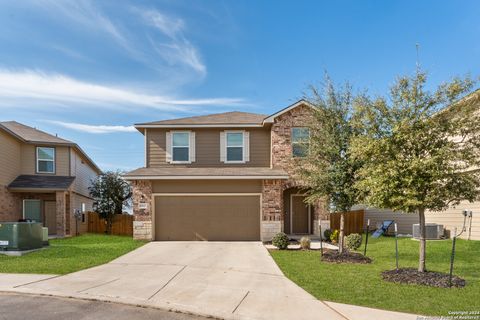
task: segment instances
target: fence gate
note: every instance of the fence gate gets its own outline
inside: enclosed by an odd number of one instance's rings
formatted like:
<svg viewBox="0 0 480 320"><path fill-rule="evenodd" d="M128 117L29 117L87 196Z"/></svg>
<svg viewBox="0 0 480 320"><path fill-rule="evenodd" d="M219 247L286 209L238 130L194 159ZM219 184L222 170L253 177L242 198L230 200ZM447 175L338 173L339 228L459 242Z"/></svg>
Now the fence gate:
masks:
<svg viewBox="0 0 480 320"><path fill-rule="evenodd" d="M112 226L112 235L128 235L133 236L133 216L126 214L118 214L114 216ZM88 233L105 233L106 229L106 223L105 219L100 218L98 214L94 212L88 212Z"/></svg>

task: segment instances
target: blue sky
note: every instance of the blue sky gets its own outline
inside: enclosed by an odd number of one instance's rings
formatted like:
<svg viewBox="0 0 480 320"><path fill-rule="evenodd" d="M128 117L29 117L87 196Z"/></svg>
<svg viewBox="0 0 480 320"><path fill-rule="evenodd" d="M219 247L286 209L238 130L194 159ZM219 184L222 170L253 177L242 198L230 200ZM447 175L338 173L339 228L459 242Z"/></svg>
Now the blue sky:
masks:
<svg viewBox="0 0 480 320"><path fill-rule="evenodd" d="M0 16L0 120L15 120L77 142L104 169L132 169L144 165L143 136L131 127L133 123L234 110L270 114L301 98L309 85L321 82L325 69L336 82L350 81L357 89L367 89L373 94L385 94L397 75L413 73L416 60L416 42L420 45L420 63L429 73L432 86L458 75L470 74L475 77L480 74L480 26L478 22L479 2L475 1L236 1L67 1L22 1L2 1Z"/></svg>

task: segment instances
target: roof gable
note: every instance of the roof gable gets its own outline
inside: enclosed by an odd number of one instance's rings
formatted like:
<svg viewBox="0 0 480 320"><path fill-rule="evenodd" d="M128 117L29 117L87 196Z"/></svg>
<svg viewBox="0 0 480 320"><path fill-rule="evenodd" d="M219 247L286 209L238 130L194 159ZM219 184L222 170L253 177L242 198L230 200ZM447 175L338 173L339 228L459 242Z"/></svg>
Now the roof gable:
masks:
<svg viewBox="0 0 480 320"><path fill-rule="evenodd" d="M73 142L58 137L47 133L43 131L25 125L14 121L6 121L4 122L0 122L0 127L3 127L5 131L6 131L20 139L26 142L46 143L65 144L73 144Z"/></svg>
<svg viewBox="0 0 480 320"><path fill-rule="evenodd" d="M283 114L288 112L293 109L302 106L307 106L312 108L316 107L313 104L304 99L301 99L293 104L269 116L264 119L263 123L273 123L275 119Z"/></svg>
<svg viewBox="0 0 480 320"><path fill-rule="evenodd" d="M99 174L101 172L100 168L96 165L94 161L81 149L79 145L71 141L64 139L58 137L37 129L20 123L15 121L5 121L0 123L0 129L2 129L6 132L25 143L34 144L45 144L67 146L73 147L75 149L82 155Z"/></svg>

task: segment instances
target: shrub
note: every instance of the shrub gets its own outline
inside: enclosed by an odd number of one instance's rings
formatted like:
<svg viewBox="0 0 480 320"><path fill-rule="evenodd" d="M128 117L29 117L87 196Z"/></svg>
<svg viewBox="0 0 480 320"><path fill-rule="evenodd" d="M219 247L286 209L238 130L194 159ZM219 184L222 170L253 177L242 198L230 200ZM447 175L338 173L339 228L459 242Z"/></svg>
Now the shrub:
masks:
<svg viewBox="0 0 480 320"><path fill-rule="evenodd" d="M345 245L348 249L352 250L356 250L361 246L362 242L362 237L360 234L356 233L353 233L345 237Z"/></svg>
<svg viewBox="0 0 480 320"><path fill-rule="evenodd" d="M307 250L310 249L311 241L309 237L302 237L300 240L300 245L301 249Z"/></svg>
<svg viewBox="0 0 480 320"><path fill-rule="evenodd" d="M287 249L287 248L289 244L289 240L288 236L284 233L283 232L279 232L274 236L272 240L272 244L281 250Z"/></svg>
<svg viewBox="0 0 480 320"><path fill-rule="evenodd" d="M332 232L331 229L326 229L324 232L324 237L326 241L331 241L331 238L330 240Z"/></svg>
<svg viewBox="0 0 480 320"><path fill-rule="evenodd" d="M330 234L330 238L331 242L336 243L337 243L339 235L339 230L335 230Z"/></svg>

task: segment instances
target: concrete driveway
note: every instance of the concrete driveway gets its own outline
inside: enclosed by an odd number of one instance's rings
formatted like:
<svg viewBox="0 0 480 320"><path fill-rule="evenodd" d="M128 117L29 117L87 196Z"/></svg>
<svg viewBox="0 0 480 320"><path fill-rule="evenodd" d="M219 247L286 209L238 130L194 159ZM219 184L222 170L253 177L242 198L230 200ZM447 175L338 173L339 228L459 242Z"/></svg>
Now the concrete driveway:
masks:
<svg viewBox="0 0 480 320"><path fill-rule="evenodd" d="M111 301L159 308L227 319L355 319L356 309L341 307L346 305L325 303L316 299L285 277L274 262L261 242L152 242L107 264L59 277L54 277L16 286L15 291ZM415 319L414 315L408 315L365 308L359 309L367 318L390 319Z"/></svg>

